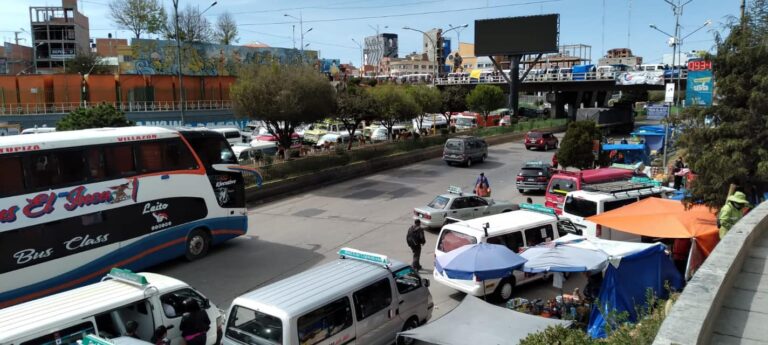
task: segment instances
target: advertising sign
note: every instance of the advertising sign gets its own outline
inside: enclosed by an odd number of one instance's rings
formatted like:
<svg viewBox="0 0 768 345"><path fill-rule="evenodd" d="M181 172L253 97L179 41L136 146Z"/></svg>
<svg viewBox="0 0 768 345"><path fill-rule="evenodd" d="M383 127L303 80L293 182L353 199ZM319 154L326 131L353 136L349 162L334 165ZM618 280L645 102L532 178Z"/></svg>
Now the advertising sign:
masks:
<svg viewBox="0 0 768 345"><path fill-rule="evenodd" d="M713 82L713 75L711 70L703 70L701 71L689 71L687 80L686 103L688 105L711 106L712 104L714 83Z"/></svg>
<svg viewBox="0 0 768 345"><path fill-rule="evenodd" d="M660 120L667 117L669 113L669 107L665 105L654 105L646 107L647 115L647 120Z"/></svg>
<svg viewBox="0 0 768 345"><path fill-rule="evenodd" d="M663 85L663 80L664 78L663 71L633 71L631 72L624 72L619 75L616 80L616 85Z"/></svg>
<svg viewBox="0 0 768 345"><path fill-rule="evenodd" d="M672 103L674 102L675 84L673 83L667 83L665 86L665 98L664 102L667 103Z"/></svg>

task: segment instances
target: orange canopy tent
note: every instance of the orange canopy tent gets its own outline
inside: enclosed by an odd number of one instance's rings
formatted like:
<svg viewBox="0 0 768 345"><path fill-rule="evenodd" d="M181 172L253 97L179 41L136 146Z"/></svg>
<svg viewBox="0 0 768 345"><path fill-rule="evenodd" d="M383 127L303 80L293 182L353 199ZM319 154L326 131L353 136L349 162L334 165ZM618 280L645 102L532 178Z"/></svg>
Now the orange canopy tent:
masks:
<svg viewBox="0 0 768 345"><path fill-rule="evenodd" d="M628 233L657 238L694 238L699 248L706 257L712 251L719 240L719 236L716 221L716 215L703 205L696 205L687 210L682 202L673 200L650 197L637 202L585 219L600 225Z"/></svg>

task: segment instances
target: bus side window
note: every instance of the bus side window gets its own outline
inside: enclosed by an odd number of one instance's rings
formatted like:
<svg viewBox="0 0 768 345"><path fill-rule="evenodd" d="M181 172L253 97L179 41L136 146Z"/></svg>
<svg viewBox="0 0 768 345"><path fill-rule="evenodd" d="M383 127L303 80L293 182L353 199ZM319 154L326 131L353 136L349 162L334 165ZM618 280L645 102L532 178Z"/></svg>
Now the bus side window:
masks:
<svg viewBox="0 0 768 345"><path fill-rule="evenodd" d="M136 174L136 163L134 157L133 149L131 145L118 145L116 146L111 146L105 147L104 151L106 162L107 178L128 176Z"/></svg>
<svg viewBox="0 0 768 345"><path fill-rule="evenodd" d="M175 140L164 143L164 170L182 170L197 169L198 167L188 147L179 139L175 139Z"/></svg>
<svg viewBox="0 0 768 345"><path fill-rule="evenodd" d="M140 171L142 173L154 172L162 170L163 164L161 146L161 142L145 142L138 145L138 156Z"/></svg>
<svg viewBox="0 0 768 345"><path fill-rule="evenodd" d="M87 149L85 154L89 171L89 178L98 180L103 179L106 175L106 171L105 160L101 149L97 148L90 148L92 149Z"/></svg>
<svg viewBox="0 0 768 345"><path fill-rule="evenodd" d="M0 179L0 197L10 195L20 194L24 192L25 188L22 161L21 157L4 157L0 159Z"/></svg>

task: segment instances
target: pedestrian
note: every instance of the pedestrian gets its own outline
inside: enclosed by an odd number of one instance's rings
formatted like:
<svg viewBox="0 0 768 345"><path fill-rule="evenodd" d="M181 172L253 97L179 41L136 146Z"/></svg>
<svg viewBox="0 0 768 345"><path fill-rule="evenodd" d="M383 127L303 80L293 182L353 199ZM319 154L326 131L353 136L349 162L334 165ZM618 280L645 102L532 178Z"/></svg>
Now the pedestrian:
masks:
<svg viewBox="0 0 768 345"><path fill-rule="evenodd" d="M552 164L552 168L554 169L558 169L559 163L557 157L557 153L555 152L552 157L552 161L551 159Z"/></svg>
<svg viewBox="0 0 768 345"><path fill-rule="evenodd" d="M186 345L205 345L207 341L206 335L210 327L210 320L206 312L202 310L198 302L191 298L186 298L183 303L185 312L182 317L180 327L181 334L186 342Z"/></svg>
<svg viewBox="0 0 768 345"><path fill-rule="evenodd" d="M126 322L125 328L126 332L125 336L134 338L139 339L139 337L137 333L138 329L138 324L135 320L130 320Z"/></svg>
<svg viewBox="0 0 768 345"><path fill-rule="evenodd" d="M685 166L682 157L678 157L675 162L673 167L674 179L674 184L673 186L675 190L680 190L682 183L683 176L679 174L681 171Z"/></svg>
<svg viewBox="0 0 768 345"><path fill-rule="evenodd" d="M413 225L408 229L406 239L407 244L410 248L413 254L412 267L417 270L421 270L422 266L420 264L420 255L422 247L425 243L424 231L422 227L419 219L416 219Z"/></svg>
<svg viewBox="0 0 768 345"><path fill-rule="evenodd" d="M533 204L532 198L528 197L527 196L526 203L531 204Z"/></svg>
<svg viewBox="0 0 768 345"><path fill-rule="evenodd" d="M477 179L475 183L475 194L479 196L489 197L490 195L490 187L489 182L487 178L484 174L484 172L481 172Z"/></svg>
<svg viewBox="0 0 768 345"><path fill-rule="evenodd" d="M170 342L168 338L167 337L167 327L163 325L162 325L158 327L157 328L151 338L151 343L155 344L156 345L168 345Z"/></svg>
<svg viewBox="0 0 768 345"><path fill-rule="evenodd" d="M728 197L724 206L720 209L717 220L719 230L720 240L724 237L734 224L740 220L743 215L742 209L749 206L746 196L743 192L738 191Z"/></svg>

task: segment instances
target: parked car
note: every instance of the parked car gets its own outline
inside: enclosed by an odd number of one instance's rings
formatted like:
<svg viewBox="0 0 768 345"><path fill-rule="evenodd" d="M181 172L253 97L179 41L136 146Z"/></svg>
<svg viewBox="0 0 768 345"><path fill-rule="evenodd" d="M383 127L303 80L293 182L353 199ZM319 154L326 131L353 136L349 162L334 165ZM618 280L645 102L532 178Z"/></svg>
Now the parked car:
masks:
<svg viewBox="0 0 768 345"><path fill-rule="evenodd" d="M235 155L240 162L255 160L258 160L267 155L275 155L277 152L277 142L271 141L263 141L254 144L256 145L246 144L236 144L231 147Z"/></svg>
<svg viewBox="0 0 768 345"><path fill-rule="evenodd" d="M533 190L545 190L554 171L553 167L549 164L541 161L528 161L521 169L516 178L516 186L521 194L522 192Z"/></svg>
<svg viewBox="0 0 768 345"><path fill-rule="evenodd" d="M264 134L260 135L254 136L251 142L251 146L255 146L261 142L278 142L277 137L270 134ZM302 144L302 137L298 134L294 132L291 136L291 143L292 141L291 148L294 149L301 148Z"/></svg>
<svg viewBox="0 0 768 345"><path fill-rule="evenodd" d="M322 136L317 142L315 146L319 148L323 147L328 141L333 145L339 143L348 143L350 136L348 132L344 132L342 133L328 133ZM355 136L356 140L362 137L362 134L358 132L355 132Z"/></svg>
<svg viewBox="0 0 768 345"><path fill-rule="evenodd" d="M389 137L387 132L387 128L383 126L379 126L377 127L372 127L370 130L369 140L372 142L382 142L389 141ZM392 127L392 138L394 139L398 134L409 131L406 127L401 125L396 125Z"/></svg>
<svg viewBox="0 0 768 345"><path fill-rule="evenodd" d="M531 132L526 133L524 140L525 147L529 150L533 148L542 149L547 152L550 148L557 149L559 142L555 135L551 132L529 131Z"/></svg>
<svg viewBox="0 0 768 345"><path fill-rule="evenodd" d="M432 228L439 228L447 223L448 217L459 220L466 220L489 215L513 211L519 209L518 205L509 201L499 200L494 200L490 198L480 197L472 193L463 193L460 188L451 186L446 193L438 196L425 206L414 208L413 219L419 219L423 227Z"/></svg>
<svg viewBox="0 0 768 345"><path fill-rule="evenodd" d="M487 158L488 152L488 146L484 139L471 136L459 136L448 139L445 144L443 154L443 160L449 165L455 163L459 163L468 167L475 161L483 162Z"/></svg>

